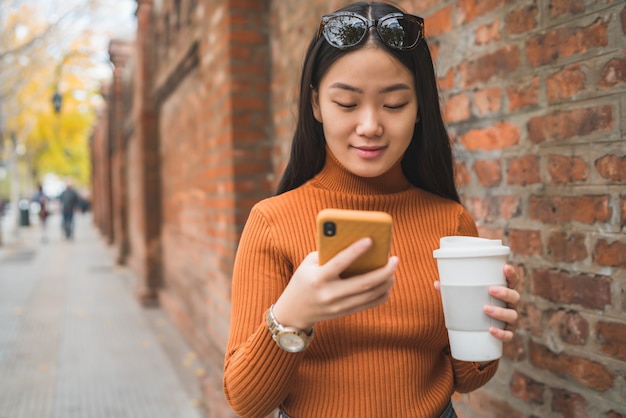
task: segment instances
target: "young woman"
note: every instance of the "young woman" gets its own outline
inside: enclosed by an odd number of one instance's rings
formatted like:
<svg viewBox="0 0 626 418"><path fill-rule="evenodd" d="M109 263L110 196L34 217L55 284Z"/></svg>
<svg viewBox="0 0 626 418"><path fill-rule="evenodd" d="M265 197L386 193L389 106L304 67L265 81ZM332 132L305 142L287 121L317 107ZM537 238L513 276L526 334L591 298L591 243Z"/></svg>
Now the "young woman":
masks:
<svg viewBox="0 0 626 418"><path fill-rule="evenodd" d="M453 391L470 392L485 384L497 371L498 361L483 364L454 360L450 354L438 285L437 263L432 254L443 235L478 235L475 223L460 203L454 180L450 141L440 115L436 80L421 18L406 14L389 4L359 2L323 17L308 50L301 79L299 113L290 159L276 195L257 204L251 212L240 241L233 275L231 332L225 360L224 390L233 410L243 417L265 417L278 407L282 417L455 417L450 401ZM321 266L316 254L315 217L324 208L384 211L393 216L393 238L388 265L371 272L346 279L339 278L343 270L373 244L366 238L355 243ZM505 308L486 306L485 313L506 323L505 329L491 328L492 336L506 342L511 341L517 321L517 276L509 265L505 269L508 286L492 287L489 293L507 303Z"/></svg>

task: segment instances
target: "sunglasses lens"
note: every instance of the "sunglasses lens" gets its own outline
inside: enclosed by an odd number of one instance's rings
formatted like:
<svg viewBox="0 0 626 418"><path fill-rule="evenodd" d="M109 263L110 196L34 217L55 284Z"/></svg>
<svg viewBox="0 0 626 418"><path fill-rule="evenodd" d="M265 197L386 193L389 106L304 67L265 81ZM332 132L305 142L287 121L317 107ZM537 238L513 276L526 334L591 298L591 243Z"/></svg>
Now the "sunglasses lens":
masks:
<svg viewBox="0 0 626 418"><path fill-rule="evenodd" d="M388 45L394 48L401 49L406 49L414 47L421 37L421 25L415 20L402 17L390 17L380 22L378 26L378 32L382 40Z"/></svg>
<svg viewBox="0 0 626 418"><path fill-rule="evenodd" d="M350 16L334 16L325 23L323 30L324 37L330 44L338 48L346 48L358 44L364 36L367 30L367 23L358 17Z"/></svg>

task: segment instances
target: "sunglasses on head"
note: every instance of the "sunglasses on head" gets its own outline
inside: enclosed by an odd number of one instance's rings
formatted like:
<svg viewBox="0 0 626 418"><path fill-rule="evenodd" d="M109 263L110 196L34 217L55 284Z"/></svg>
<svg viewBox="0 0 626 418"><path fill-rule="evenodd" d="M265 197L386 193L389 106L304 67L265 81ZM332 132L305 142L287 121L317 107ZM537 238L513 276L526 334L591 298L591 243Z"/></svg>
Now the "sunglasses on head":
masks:
<svg viewBox="0 0 626 418"><path fill-rule="evenodd" d="M394 49L404 50L414 48L422 38L424 30L424 21L422 17L401 13L390 13L376 20L371 20L359 14L351 12L337 12L322 17L317 36L318 41L322 35L331 46L340 49L346 49L357 45L363 41L371 27L375 27L380 38L385 44Z"/></svg>

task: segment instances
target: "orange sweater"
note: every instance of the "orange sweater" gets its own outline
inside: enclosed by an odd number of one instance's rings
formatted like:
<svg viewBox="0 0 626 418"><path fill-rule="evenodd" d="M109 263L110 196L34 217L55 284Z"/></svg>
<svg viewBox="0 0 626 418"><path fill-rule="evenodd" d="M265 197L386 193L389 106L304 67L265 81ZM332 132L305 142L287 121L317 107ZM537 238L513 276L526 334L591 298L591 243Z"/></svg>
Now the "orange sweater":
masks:
<svg viewBox="0 0 626 418"><path fill-rule="evenodd" d="M431 252L439 246L439 237L447 235L477 235L475 224L465 209L455 202L438 197L412 186L402 174L399 164L380 177L368 179L352 175L329 154L324 168L317 176L298 189L261 201L252 209L241 238L233 273L231 331L225 359L224 392L234 411L244 417L264 417L279 407L294 418L347 417L438 417L448 403L454 391L469 392L485 384L497 370L497 361L480 371L476 363L456 361L450 355L440 296L432 284L438 277L436 263ZM270 305L278 299L293 273L307 254L315 250L315 218L318 211L328 207L361 210L378 210L391 214L394 222L391 254L400 257L391 299L379 307L342 318L316 324L314 340L304 352L288 353L278 347L267 328L264 315Z"/></svg>

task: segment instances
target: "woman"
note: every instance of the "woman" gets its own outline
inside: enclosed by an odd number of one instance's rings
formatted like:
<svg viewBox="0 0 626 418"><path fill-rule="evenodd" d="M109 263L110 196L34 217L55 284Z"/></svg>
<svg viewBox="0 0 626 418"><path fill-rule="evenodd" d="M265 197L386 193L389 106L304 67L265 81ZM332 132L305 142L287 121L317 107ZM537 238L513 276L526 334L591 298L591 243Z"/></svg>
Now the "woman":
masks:
<svg viewBox="0 0 626 418"><path fill-rule="evenodd" d="M390 4L359 2L323 17L307 52L300 87L299 117L289 162L279 186L278 194L257 204L251 212L242 235L233 273L231 332L225 359L224 391L233 409L243 417L263 417L279 407L281 417L455 417L450 401L453 391L469 392L485 384L497 371L498 361L481 364L454 360L450 355L437 280L437 268L431 252L438 247L440 237L448 235L477 235L476 225L460 202L454 183L451 144L441 117L434 71L427 43L423 38L423 19L403 13ZM366 238L355 243L320 267L315 250L315 216L321 209L330 208L383 211L392 215L394 224L391 255L386 267L346 279L339 278L343 270L373 244ZM491 287L490 294L506 303L506 308L486 306L485 313L506 323L505 329L491 328L492 336L506 342L511 341L517 321L517 276L509 265L505 269L508 287Z"/></svg>

